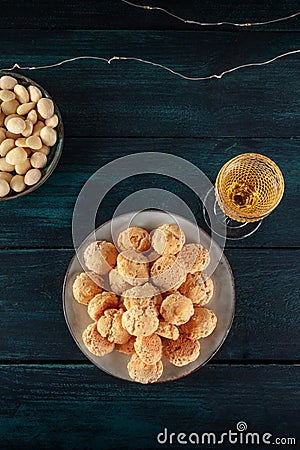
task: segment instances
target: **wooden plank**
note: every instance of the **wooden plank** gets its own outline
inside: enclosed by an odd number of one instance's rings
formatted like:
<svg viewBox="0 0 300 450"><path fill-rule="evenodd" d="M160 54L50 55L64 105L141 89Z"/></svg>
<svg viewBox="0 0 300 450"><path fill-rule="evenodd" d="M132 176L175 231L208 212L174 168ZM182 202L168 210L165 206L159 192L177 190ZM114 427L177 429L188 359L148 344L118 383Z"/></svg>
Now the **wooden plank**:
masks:
<svg viewBox="0 0 300 450"><path fill-rule="evenodd" d="M115 61L109 65L102 61L79 61L50 70L24 71L26 75L30 76L47 88L61 108L65 122L67 136L156 137L286 137L299 136L300 87L298 82L299 68L299 53L266 66L244 69L223 78L196 82L181 79L159 68L131 61ZM21 40L14 30L7 30L2 37L2 50L0 58L0 67L7 68L17 62L26 66L36 66L53 63L63 59L83 55L94 55L102 57L123 56L134 56L166 65L189 76L208 76L247 63L264 61L282 53L300 48L300 34L296 32L284 33L269 32L245 33L163 31L53 31L23 30Z"/></svg>
<svg viewBox="0 0 300 450"><path fill-rule="evenodd" d="M124 4L119 1L101 0L96 2L92 0L87 0L79 5L78 1L68 0L61 2L55 0L50 3L46 1L31 0L26 2L19 2L18 7L13 7L10 2L3 2L0 23L0 28L30 28L34 29L43 28L56 29L60 28L67 29L167 29L198 29L198 26L188 25L167 16L160 12L140 10ZM250 2L240 2L236 0L229 2L222 0L215 4L207 0L201 2L201 9L197 0L190 0L184 3L179 0L173 0L169 2L165 0L150 0L143 2L136 0L137 4L163 7L187 19L203 22L211 22L230 21L242 23L268 20L286 16L298 12L299 8L298 0L284 0L280 2L273 0L262 3L257 0ZM299 30L299 18L288 21L267 25L262 29L271 30ZM237 28L236 31L242 31L246 28ZM232 29L232 27L222 27L222 29Z"/></svg>
<svg viewBox="0 0 300 450"><path fill-rule="evenodd" d="M237 422L244 421L248 430L238 434L239 441L241 434L245 438L246 432L263 434L268 432L271 444L278 437L291 437L299 439L299 379L300 371L298 366L218 366L210 365L182 380L161 385L139 385L114 379L91 366L71 365L50 365L3 365L0 372L1 388L1 403L0 432L2 448L15 449L19 448L42 449L60 448L69 449L151 449L163 447L157 441L157 435L167 429L168 433L201 433L214 432L220 437L221 433L230 431L237 432ZM177 444L173 441L171 448L182 448ZM235 448L246 448L246 446L237 444ZM194 448L196 445L186 445L185 448ZM207 444L200 448L213 448ZM227 448L231 446L227 439Z"/></svg>
<svg viewBox="0 0 300 450"><path fill-rule="evenodd" d="M232 267L236 285L236 313L232 329L224 345L215 358L222 360L296 360L299 356L300 333L299 328L299 260L300 250L259 250L233 249L226 252ZM0 360L85 360L69 333L63 317L61 295L63 279L73 252L69 250L24 250L6 251L2 250L0 254L1 264L0 290L1 294L1 329L2 337Z"/></svg>
<svg viewBox="0 0 300 450"><path fill-rule="evenodd" d="M281 168L284 174L286 185L285 195L280 205L263 223L259 230L252 236L240 242L228 242L228 246L295 247L300 246L300 206L298 201L299 183L298 169L299 165L299 139L176 139L67 139L65 145L62 158L56 171L44 185L35 192L18 200L2 203L1 210L1 224L0 247L72 247L71 222L75 201L83 185L96 170L115 159L130 154L155 151L170 153L188 160L197 166L213 181L224 162L238 154L251 151L265 154L275 160ZM138 190L151 187L164 189L181 196L196 216L200 225L204 226L202 215L202 205L192 191L184 185L169 178L151 174L127 179L109 192L99 210L97 221L98 225L111 218L119 203L129 195Z"/></svg>

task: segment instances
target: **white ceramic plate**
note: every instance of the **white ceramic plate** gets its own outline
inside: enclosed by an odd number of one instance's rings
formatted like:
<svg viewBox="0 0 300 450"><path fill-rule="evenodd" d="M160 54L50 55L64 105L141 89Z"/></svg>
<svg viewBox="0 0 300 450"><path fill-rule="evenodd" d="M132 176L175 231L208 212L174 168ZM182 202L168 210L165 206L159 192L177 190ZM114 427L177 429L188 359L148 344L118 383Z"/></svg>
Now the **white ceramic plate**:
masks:
<svg viewBox="0 0 300 450"><path fill-rule="evenodd" d="M209 235L197 226L181 216L154 210L149 210L138 213L129 213L113 218L113 236L125 229L130 225L142 227L150 231L164 223L177 223L185 233L187 242L199 242L210 251L211 261L206 273L216 266L216 268L211 276L214 283L214 295L207 307L215 312L218 318L217 327L209 337L200 340L201 351L197 360L184 367L175 367L163 357L164 371L158 382L169 381L183 377L202 367L209 359L213 357L224 341L230 329L233 320L235 308L235 297L234 280L230 266L220 247L212 240ZM89 352L84 345L81 337L84 330L88 324L92 323L92 319L87 315L87 307L78 303L74 299L72 292L72 285L77 274L83 270L79 260L86 246L95 239L92 232L79 248L79 259L76 254L71 261L66 273L63 290L63 306L66 321L72 336L81 350L91 362L107 373L125 380L132 381L128 374L127 366L130 356L115 351L103 357L98 357ZM112 241L112 220L103 224L95 231L96 239Z"/></svg>

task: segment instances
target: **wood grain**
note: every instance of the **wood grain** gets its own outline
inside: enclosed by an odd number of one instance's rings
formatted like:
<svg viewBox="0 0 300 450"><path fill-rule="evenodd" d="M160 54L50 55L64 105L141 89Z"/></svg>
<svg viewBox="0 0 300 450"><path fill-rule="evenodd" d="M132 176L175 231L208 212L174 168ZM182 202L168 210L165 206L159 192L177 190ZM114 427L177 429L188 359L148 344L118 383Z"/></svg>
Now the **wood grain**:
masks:
<svg viewBox="0 0 300 450"><path fill-rule="evenodd" d="M2 13L0 19L0 28L63 29L172 29L196 29L200 28L191 25L187 25L158 12L150 12L136 9L124 4L117 0L86 0L80 4L74 0L67 0L63 2L54 0L50 3L45 0L31 0L24 2L20 1L13 4L9 2L2 2ZM297 0L284 0L279 2L275 0L243 2L236 0L227 1L223 0L213 3L208 0L201 1L201 7L198 0L190 0L186 3L179 0L148 0L143 2L136 0L136 3L164 7L175 13L188 19L206 22L216 22L225 20L237 22L249 22L273 19L289 15L299 10L299 4ZM290 21L267 25L262 28L268 30L299 30L299 17ZM222 27L223 30L232 29L231 27ZM235 31L243 31L243 28Z"/></svg>
<svg viewBox="0 0 300 450"><path fill-rule="evenodd" d="M298 263L300 254L299 250L256 250L231 249L226 252L232 267L236 285L236 313L232 329L224 345L215 358L221 360L276 360L281 361L298 359L300 338L299 327L299 278ZM2 250L0 254L2 267L0 281L1 303L1 329L2 337L0 360L85 360L69 333L63 317L61 294L64 275L73 252L69 250L24 250L6 251Z"/></svg>
<svg viewBox="0 0 300 450"><path fill-rule="evenodd" d="M300 247L300 206L298 201L299 183L298 169L300 161L299 149L300 139L239 139L235 138L221 139L77 139L66 139L62 158L56 170L49 180L37 191L20 199L2 203L1 208L1 222L0 247L72 247L71 223L74 205L82 186L96 170L115 159L134 153L155 151L169 153L186 159L198 167L213 181L224 162L238 154L251 151L265 154L273 159L282 169L286 184L284 197L280 205L263 223L259 230L252 236L240 242L226 242L229 247ZM97 226L111 218L119 203L131 193L144 188L161 188L179 195L192 210L201 226L205 227L202 216L202 205L194 193L183 184L162 176L151 174L128 179L114 187L107 195L100 207L97 219Z"/></svg>
<svg viewBox="0 0 300 450"><path fill-rule="evenodd" d="M2 448L17 449L42 449L63 448L67 450L84 449L153 449L162 447L156 440L156 436L166 428L171 432L199 433L212 432L220 434L230 429L235 433L237 422L244 420L248 426L247 432L268 433L272 434L272 442L277 437L295 437L299 440L299 392L298 388L300 371L299 367L257 366L218 366L210 365L184 379L167 384L143 386L114 379L91 366L67 365L42 365L2 365L0 374L1 386L1 402L0 435ZM246 448L237 444L234 448ZM169 448L179 448L177 444ZM213 448L206 445L200 448ZM184 448L195 448L191 445Z"/></svg>
<svg viewBox="0 0 300 450"><path fill-rule="evenodd" d="M67 136L88 137L244 137L299 137L300 86L298 82L299 68L299 53L265 67L244 69L221 79L198 82L185 81L161 69L130 61L116 62L109 64L99 61L80 61L48 70L24 71L47 89L54 97L62 111L65 122ZM15 63L32 66L50 64L70 57L94 54L102 57L123 56L134 56L169 66L190 76L204 76L218 73L241 64L264 61L282 53L300 48L300 34L296 32L279 33L273 32L247 32L241 33L172 31L97 31L71 30L53 31L23 30L21 40L13 30L7 30L2 36L2 49L0 57L0 68L10 67Z"/></svg>

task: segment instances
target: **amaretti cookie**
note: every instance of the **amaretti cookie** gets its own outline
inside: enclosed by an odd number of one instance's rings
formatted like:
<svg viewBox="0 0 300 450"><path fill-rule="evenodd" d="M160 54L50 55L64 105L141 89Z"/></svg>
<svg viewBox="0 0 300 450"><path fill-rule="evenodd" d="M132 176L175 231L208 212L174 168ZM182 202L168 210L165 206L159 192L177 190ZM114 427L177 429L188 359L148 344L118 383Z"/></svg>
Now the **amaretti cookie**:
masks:
<svg viewBox="0 0 300 450"><path fill-rule="evenodd" d="M154 364L150 365L143 362L138 356L134 354L131 358L127 366L129 375L134 381L144 384L156 382L161 376L163 372L163 365L161 360Z"/></svg>
<svg viewBox="0 0 300 450"><path fill-rule="evenodd" d="M162 356L162 343L161 338L155 333L149 336L143 336L137 337L134 346L136 353L142 361L146 364L154 364L160 360Z"/></svg>
<svg viewBox="0 0 300 450"><path fill-rule="evenodd" d="M158 327L156 331L156 334L165 338L175 340L179 337L179 331L177 327L173 324L167 322L163 320L160 320L159 323Z"/></svg>
<svg viewBox="0 0 300 450"><path fill-rule="evenodd" d="M150 273L152 283L156 285L160 290L160 292L163 292L171 290L176 290L185 280L186 276L186 272L184 267L178 260L175 255L163 255L154 262L151 268Z"/></svg>
<svg viewBox="0 0 300 450"><path fill-rule="evenodd" d="M127 310L132 307L137 305L144 306L148 306L159 307L162 301L162 297L158 289L148 282L143 285L137 286L131 288L131 289L127 290L122 294L122 298L124 305Z"/></svg>
<svg viewBox="0 0 300 450"><path fill-rule="evenodd" d="M110 353L114 350L115 344L109 341L105 338L101 336L97 330L97 323L89 324L82 334L82 338L85 345L90 352L97 356L103 356Z"/></svg>
<svg viewBox="0 0 300 450"><path fill-rule="evenodd" d="M205 270L209 264L210 258L208 250L201 245L195 243L191 243L183 246L181 252L177 255L180 262L184 265L187 272L193 273Z"/></svg>
<svg viewBox="0 0 300 450"><path fill-rule="evenodd" d="M151 307L137 305L132 307L127 311L125 311L122 317L122 325L131 335L138 336L148 336L154 333L158 327L159 321L157 315L157 311L155 308Z"/></svg>
<svg viewBox="0 0 300 450"><path fill-rule="evenodd" d="M194 312L193 304L191 300L178 292L174 292L176 293L170 295L164 299L162 303L160 308L160 312L165 321L174 325L180 325L186 323L190 319Z"/></svg>
<svg viewBox="0 0 300 450"><path fill-rule="evenodd" d="M98 274L102 275L106 274L115 266L117 259L118 254L117 250L113 244L109 242L105 241L95 241L88 245L84 252L84 261L87 268L92 271Z"/></svg>
<svg viewBox="0 0 300 450"><path fill-rule="evenodd" d="M180 326L180 331L189 337L195 339L204 338L208 336L213 332L216 327L217 323L217 317L213 311L203 307L195 306L194 310L194 314L188 322Z"/></svg>
<svg viewBox="0 0 300 450"><path fill-rule="evenodd" d="M117 244L121 252L129 249L133 249L141 252L145 252L149 250L151 246L150 237L148 231L142 228L138 227L129 227L129 228L120 233L118 237Z"/></svg>
<svg viewBox="0 0 300 450"><path fill-rule="evenodd" d="M73 296L78 302L82 304L87 305L94 296L102 293L102 287L104 283L103 279L98 275L92 272L82 272L76 276L72 289L73 289Z"/></svg>
<svg viewBox="0 0 300 450"><path fill-rule="evenodd" d="M119 304L119 302L118 297L114 294L110 292L103 291L101 294L98 294L89 302L88 307L88 313L91 318L95 321L98 321L101 316L103 315L105 310L108 309L117 308Z"/></svg>
<svg viewBox="0 0 300 450"><path fill-rule="evenodd" d="M177 340L169 340L163 348L163 354L167 359L171 363L176 366L181 367L186 365L196 360L200 353L200 344L198 340L193 340L188 337L184 335L180 335Z"/></svg>
<svg viewBox="0 0 300 450"><path fill-rule="evenodd" d="M149 275L149 263L146 257L142 254L134 250L126 250L118 255L117 260L117 265L118 271L131 285L143 284L148 281Z"/></svg>
<svg viewBox="0 0 300 450"><path fill-rule="evenodd" d="M122 325L122 319L123 311L116 309L108 309L104 311L104 313L99 319L97 325L97 329L99 333L100 333L102 337L106 337L109 341L118 344L124 344L130 340L130 334L124 328Z"/></svg>
<svg viewBox="0 0 300 450"><path fill-rule="evenodd" d="M202 306L206 305L211 299L213 295L214 288L212 279L205 274L200 272L197 272L193 274L188 274L186 279L179 288L180 293L191 299L193 303Z"/></svg>
<svg viewBox="0 0 300 450"><path fill-rule="evenodd" d="M128 355L130 354L134 354L136 353L135 350L134 345L136 338L135 336L131 336L128 342L127 342L123 344L116 344L115 347L117 351Z"/></svg>
<svg viewBox="0 0 300 450"><path fill-rule="evenodd" d="M115 268L110 271L108 275L109 281L110 291L118 295L120 295L125 291L131 288L133 286L132 285L128 283L122 275L118 272L117 268Z"/></svg>
<svg viewBox="0 0 300 450"><path fill-rule="evenodd" d="M152 246L157 253L161 254L172 254L174 255L179 252L182 248L184 244L185 240L185 236L181 229L180 229L178 225L174 224L163 224L154 231L152 235L151 240Z"/></svg>

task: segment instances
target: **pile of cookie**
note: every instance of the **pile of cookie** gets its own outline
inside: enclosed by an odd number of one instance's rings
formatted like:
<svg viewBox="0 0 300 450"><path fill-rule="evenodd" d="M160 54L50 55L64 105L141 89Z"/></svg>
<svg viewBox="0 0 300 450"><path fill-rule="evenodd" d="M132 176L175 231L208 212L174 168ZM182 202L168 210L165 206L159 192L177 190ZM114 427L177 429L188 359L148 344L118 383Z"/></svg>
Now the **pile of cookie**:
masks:
<svg viewBox="0 0 300 450"><path fill-rule="evenodd" d="M197 359L200 353L200 339L207 337L214 331L218 319L213 311L204 307L211 299L213 294L213 281L204 272L210 261L209 251L197 243L185 243L185 234L176 224L163 224L149 234L147 230L139 227L130 227L119 234L116 245L106 241L96 241L89 244L84 252L83 258L87 271L77 275L73 285L73 295L78 302L87 306L87 311L93 322L83 332L82 339L88 350L95 355L103 356L115 350L132 356L127 366L130 378L141 383L155 383L163 373L163 356L171 363L178 367L186 365Z"/></svg>

